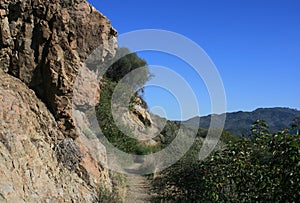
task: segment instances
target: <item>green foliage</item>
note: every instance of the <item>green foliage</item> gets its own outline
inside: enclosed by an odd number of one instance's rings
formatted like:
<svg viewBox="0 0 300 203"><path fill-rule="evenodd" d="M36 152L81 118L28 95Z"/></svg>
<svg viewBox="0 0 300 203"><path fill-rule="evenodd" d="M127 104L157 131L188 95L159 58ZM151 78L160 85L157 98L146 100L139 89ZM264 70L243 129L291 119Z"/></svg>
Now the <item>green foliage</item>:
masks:
<svg viewBox="0 0 300 203"><path fill-rule="evenodd" d="M230 144L231 143L235 143L239 141L239 138L235 135L232 134L225 130L224 129L221 135L220 140L224 143Z"/></svg>
<svg viewBox="0 0 300 203"><path fill-rule="evenodd" d="M131 86L133 89L137 88L141 88L152 76L149 71L146 61L138 57L139 56L135 53L130 53L130 51L126 48L121 48L117 50L117 52L115 58L118 59L106 72L105 76L115 82L119 82L122 78L132 71L141 68L136 72L128 77L126 82L127 84L131 84Z"/></svg>
<svg viewBox="0 0 300 203"><path fill-rule="evenodd" d="M162 172L159 177L152 182L161 200L172 202L275 202L297 202L300 198L300 137L295 133L291 133L295 129L284 130L271 134L268 131L268 127L264 121L258 120L252 125L252 139L243 138L238 140L231 141L227 144L226 148L215 152L212 156L203 161L197 160L197 153L201 145L193 146L189 153L177 163L168 169Z"/></svg>
<svg viewBox="0 0 300 203"><path fill-rule="evenodd" d="M144 146L130 136L130 130L126 126L118 126L116 125L112 115L111 105L112 96L118 83L121 82L122 84L118 86L118 91L117 95L119 101L126 101L126 98L131 95L129 103L129 111L132 111L138 97L141 106L147 108L147 104L141 97L138 92L133 93L136 89L140 88L143 93L143 89L142 87L152 76L149 71L146 61L138 57L136 53L131 53L127 48L121 48L117 51L116 58L117 60L107 71L102 82L107 85L101 87L100 103L97 108L97 116L101 130L110 143L120 150L130 153L141 154L148 154L158 150L154 147ZM128 108L126 102L120 102L117 108ZM125 80L123 78L132 71L136 70L137 69L139 70ZM118 128L122 127L122 131Z"/></svg>
<svg viewBox="0 0 300 203"><path fill-rule="evenodd" d="M269 128L265 121L259 119L255 121L252 125L251 132L251 136L255 138L256 139L258 139L269 133Z"/></svg>
<svg viewBox="0 0 300 203"><path fill-rule="evenodd" d="M125 152L130 153L138 154L139 155L144 154L148 154L158 150L156 147L151 147L142 145L135 139L130 136L130 130L128 129L126 134L122 133L126 131L126 126L122 126L123 132L119 128L115 123L112 115L111 108L111 103L112 95L117 83L109 80L110 79L104 79L103 81L106 85L101 88L100 103L97 108L97 118L99 122L99 125L104 135L113 146Z"/></svg>

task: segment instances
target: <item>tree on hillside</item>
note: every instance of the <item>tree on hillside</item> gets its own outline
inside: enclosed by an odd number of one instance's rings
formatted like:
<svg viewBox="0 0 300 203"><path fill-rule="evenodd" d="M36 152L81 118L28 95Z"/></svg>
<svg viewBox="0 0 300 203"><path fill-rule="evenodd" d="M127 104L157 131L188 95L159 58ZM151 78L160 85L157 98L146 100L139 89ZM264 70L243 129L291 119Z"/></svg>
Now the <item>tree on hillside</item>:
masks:
<svg viewBox="0 0 300 203"><path fill-rule="evenodd" d="M123 123L116 125L115 120L112 114L112 108L128 108L129 111L132 111L132 107L137 104L147 109L147 104L143 99L141 93L136 90L142 89L144 84L149 80L152 75L150 73L146 61L140 58L136 53L132 53L126 48L120 48L117 52L115 58L116 62L111 65L102 79L104 85L101 87L100 102L97 108L97 118L103 134L99 133L99 137L105 136L113 146L125 152L139 154L148 154L153 151L158 147L146 146L143 145L133 138L132 131L125 123ZM112 102L114 96L116 96L117 100ZM129 105L127 102L128 96L130 96Z"/></svg>
<svg viewBox="0 0 300 203"><path fill-rule="evenodd" d="M125 48L119 48L117 51L115 58L116 60L109 68L106 72L105 76L115 82L118 82L122 79L128 74L135 70L136 70L132 75L131 73L130 77L126 77L126 80L122 82L124 82L130 84L133 89L140 88L144 87L143 86L152 76L147 65L147 62L139 57L136 53L130 53L129 49Z"/></svg>

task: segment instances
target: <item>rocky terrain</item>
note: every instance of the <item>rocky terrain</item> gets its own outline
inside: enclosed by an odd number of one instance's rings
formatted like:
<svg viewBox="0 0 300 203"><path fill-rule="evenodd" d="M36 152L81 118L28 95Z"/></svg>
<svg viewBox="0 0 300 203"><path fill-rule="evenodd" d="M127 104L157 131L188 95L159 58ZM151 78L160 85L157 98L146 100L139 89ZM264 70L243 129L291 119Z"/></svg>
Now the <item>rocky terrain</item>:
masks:
<svg viewBox="0 0 300 203"><path fill-rule="evenodd" d="M0 118L1 118L0 131L0 202L71 202L71 200L76 200L86 202L91 202L97 197L96 184L100 184L100 177L95 176L97 182L92 182L83 176L91 174L87 172L89 166L84 164L84 159L88 159L84 151L79 149L83 143L75 143L73 139L65 137L59 129L56 121L45 105L36 97L34 92L18 79L12 77L0 70L1 81L0 88ZM108 187L110 183L108 177L104 177L103 181ZM97 175L101 172L104 176L108 176L105 171L98 171Z"/></svg>
<svg viewBox="0 0 300 203"><path fill-rule="evenodd" d="M106 154L105 147L96 139L88 139L81 130L75 128L75 121L72 111L73 103L79 107L96 105L87 99L87 95L93 95L98 100L100 90L99 81L91 80L87 77L81 77L87 83L83 89L76 91L76 100L73 102L74 85L77 75L83 66L86 72L96 71L84 66L84 61L95 48L102 46L101 52L97 52L100 61L108 60L114 56L117 47L116 40L117 32L112 28L108 19L83 0L50 0L46 1L34 0L1 0L0 5L0 134L0 202L97 202L99 186L109 191L113 188L106 166ZM87 121L84 117L79 116L78 120ZM81 115L79 108L77 108L76 114ZM92 92L91 88L98 90Z"/></svg>
<svg viewBox="0 0 300 203"><path fill-rule="evenodd" d="M103 52L98 56L103 60L113 56L115 52L116 32L110 25L110 21L97 11L85 1L81 0L75 0L59 1L55 0L43 1L36 0L30 1L12 0L3 0L0 5L1 31L0 49L1 67L3 70L20 79L28 86L35 91L38 96L46 103L49 109L54 115L58 123L60 128L66 136L74 137L76 135L74 131L74 121L71 116L73 87L79 69L82 67L83 63L92 51L99 46L103 46Z"/></svg>

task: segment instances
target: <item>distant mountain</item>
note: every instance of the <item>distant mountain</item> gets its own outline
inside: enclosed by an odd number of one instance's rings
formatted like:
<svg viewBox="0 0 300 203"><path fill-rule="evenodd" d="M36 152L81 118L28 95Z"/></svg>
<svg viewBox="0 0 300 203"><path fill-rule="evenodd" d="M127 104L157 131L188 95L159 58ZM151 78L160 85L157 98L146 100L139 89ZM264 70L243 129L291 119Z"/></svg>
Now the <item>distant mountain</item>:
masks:
<svg viewBox="0 0 300 203"><path fill-rule="evenodd" d="M300 115L300 111L295 109L278 107L276 108L260 108L255 110L251 112L246 112L240 111L226 114L225 128L224 129L233 134L240 136L245 135L249 135L252 123L258 119L262 119L266 121L269 126L271 131L277 131L284 128L290 127L293 122L294 118ZM200 117L200 123L199 126L201 128L209 128L210 123L212 114L208 116ZM186 124L192 126L197 126L197 121L199 117L195 117L184 122ZM213 114L217 119L221 116Z"/></svg>

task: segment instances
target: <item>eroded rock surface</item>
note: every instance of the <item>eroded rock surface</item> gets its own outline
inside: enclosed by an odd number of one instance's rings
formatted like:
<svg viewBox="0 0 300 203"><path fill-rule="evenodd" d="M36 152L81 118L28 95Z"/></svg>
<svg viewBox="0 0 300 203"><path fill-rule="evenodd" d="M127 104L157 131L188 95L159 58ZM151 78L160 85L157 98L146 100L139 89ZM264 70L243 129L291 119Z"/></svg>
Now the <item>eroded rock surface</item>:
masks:
<svg viewBox="0 0 300 203"><path fill-rule="evenodd" d="M36 97L35 93L31 90L19 80L14 78L0 70L0 174L0 202L91 202L95 201L98 193L97 188L101 185L109 189L111 184L106 169L100 167L96 161L89 155L88 146L90 142L84 137L79 137L76 143L71 138L65 138L59 129L57 124L54 118L45 105ZM59 150L61 156L56 156Z"/></svg>
<svg viewBox="0 0 300 203"><path fill-rule="evenodd" d="M91 66L85 68L81 80L84 88L78 89L76 99L73 103L74 88L75 80L85 61L93 50L100 46L97 57L97 62L110 60L114 55L117 47L116 40L117 32L112 28L108 19L83 0L0 0L0 7L0 166L0 202L96 202L99 186L111 191L111 181L108 174L106 149L97 139L86 137L81 129L75 128L75 120L72 110L72 104L79 106L75 112L87 128L90 124L84 114L80 113L81 108L95 106L99 100L100 89L99 82L95 76L98 71ZM93 97L93 101L86 98Z"/></svg>
<svg viewBox="0 0 300 203"><path fill-rule="evenodd" d="M74 82L78 73L84 61L94 49L100 46L102 47L102 51L99 56L99 61L109 60L115 53L117 32L112 28L108 19L96 10L84 0L50 0L46 1L34 0L1 0L0 5L0 65L3 70L20 79L27 85L37 93L38 97L44 101L49 109L54 115L58 123L59 127L65 135L75 138L74 121L72 117L72 99Z"/></svg>

